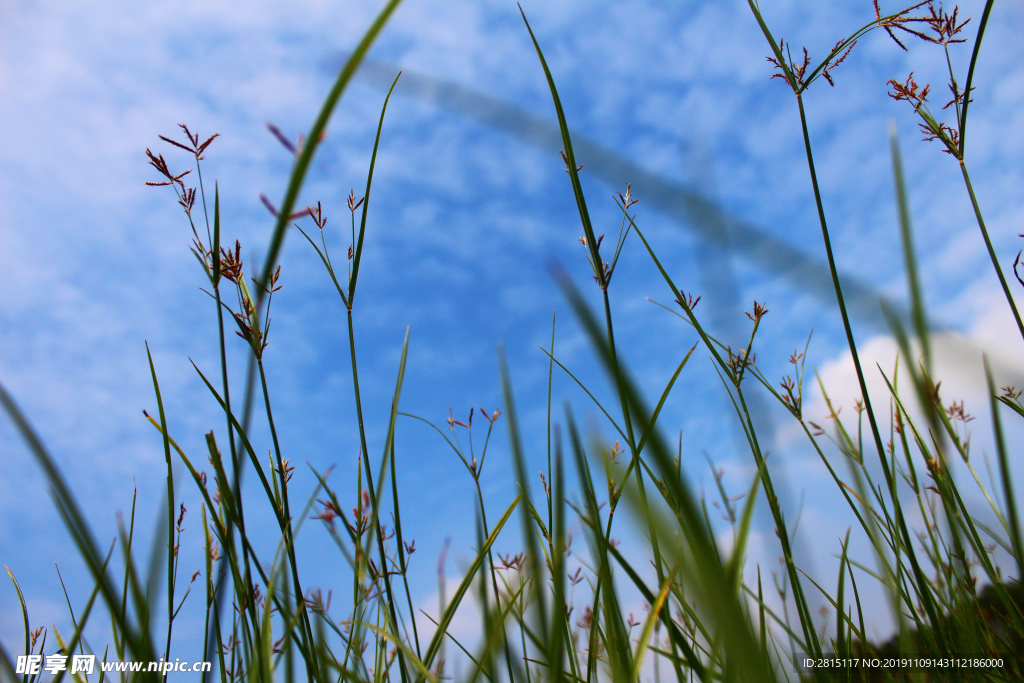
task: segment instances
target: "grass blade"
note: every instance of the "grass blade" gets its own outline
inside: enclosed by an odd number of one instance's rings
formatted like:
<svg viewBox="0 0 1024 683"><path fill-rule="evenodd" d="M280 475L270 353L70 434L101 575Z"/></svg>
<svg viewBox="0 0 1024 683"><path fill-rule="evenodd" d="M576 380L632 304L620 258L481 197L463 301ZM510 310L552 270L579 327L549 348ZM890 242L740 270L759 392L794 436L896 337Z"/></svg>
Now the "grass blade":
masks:
<svg viewBox="0 0 1024 683"><path fill-rule="evenodd" d="M457 609L471 585L472 580L483 564L490 549L507 521L524 497L524 493L520 493L495 525L482 547L478 551L476 557L467 570L465 576L453 595L451 600L438 622L437 630L428 647L422 662L427 669L431 667L434 659L440 650L441 644L447 633L447 629L455 615Z"/></svg>
<svg viewBox="0 0 1024 683"><path fill-rule="evenodd" d="M255 305L256 310L262 310L262 302L277 263L278 258L300 191L313 158L326 130L327 125L344 91L373 44L401 0L389 0L376 18L342 68L321 108L292 171L284 199L280 205L277 220L268 249L262 274L260 278Z"/></svg>

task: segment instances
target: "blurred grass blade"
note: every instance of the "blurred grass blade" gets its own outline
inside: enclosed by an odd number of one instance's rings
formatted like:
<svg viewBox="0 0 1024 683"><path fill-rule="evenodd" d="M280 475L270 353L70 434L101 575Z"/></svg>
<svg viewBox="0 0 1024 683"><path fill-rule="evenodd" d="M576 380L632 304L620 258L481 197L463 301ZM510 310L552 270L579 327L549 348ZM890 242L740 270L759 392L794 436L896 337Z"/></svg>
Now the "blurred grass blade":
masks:
<svg viewBox="0 0 1024 683"><path fill-rule="evenodd" d="M536 596L539 619L541 642L548 643L549 639L545 591L538 588L544 567L540 560L541 556L532 519L537 518L530 499L528 478L524 451L523 451L516 407L509 373L503 347L499 347L499 367L505 413L507 419L510 448L520 495L524 499L525 505L522 511L522 530L534 585L532 593Z"/></svg>
<svg viewBox="0 0 1024 683"><path fill-rule="evenodd" d="M993 423L993 429L999 464L1007 522L1009 529L1013 552L1018 568L1018 582L1024 575L1024 546L1022 542L1017 509L1007 451L1000 418L995 382L986 357L985 362L985 369Z"/></svg>
<svg viewBox="0 0 1024 683"><path fill-rule="evenodd" d="M700 509L688 487L674 476L675 470L673 459L661 438L655 433L650 440L650 455L656 463L663 480L677 502L677 510L683 523L681 529L690 548L689 553L692 557L691 579L696 581L701 598L709 609L710 617L721 630L720 636L730 643L729 655L725 663L727 678L734 680L772 680L774 676L765 654L757 645L750 628L750 623L736 595L732 591L722 567L716 558L715 544L704 523ZM559 283L603 364L626 399L626 403L640 425L649 420L650 414L644 407L638 391L623 369L614 360L595 317L567 277L562 276ZM656 519L651 519L652 528L659 526ZM673 536L666 536L667 544Z"/></svg>
<svg viewBox="0 0 1024 683"><path fill-rule="evenodd" d="M729 582L737 593L742 582L742 571L745 561L746 545L753 519L753 513L757 498L757 493L766 469L766 460L762 459L757 472L749 489L741 516L738 531L731 556L728 561L726 566Z"/></svg>
<svg viewBox="0 0 1024 683"><path fill-rule="evenodd" d="M598 563L598 583L593 610L593 623L600 623L601 608L600 597L606 591L614 591L614 585L611 581L610 560L615 559L650 605L656 602L654 594L633 568L610 542L602 531L597 498L586 457L572 413L567 407L567 422L582 489L585 496L586 514L582 520L590 528ZM683 652L688 664L700 679L704 679L704 667L674 620L662 612L662 619L672 640ZM595 662L592 657L588 661L588 680L590 680ZM621 615L614 613L608 618L619 619ZM598 629L594 628L590 634L593 640ZM590 650L592 656L595 649L592 640Z"/></svg>
<svg viewBox="0 0 1024 683"><path fill-rule="evenodd" d="M305 143L293 168L284 199L280 205L277 220L268 249L255 303L256 310L261 310L262 303L277 262L290 221L298 200L298 196L315 153L321 141L333 112L348 84L383 28L401 0L389 0L376 18L346 62L334 83L312 127L306 137Z"/></svg>
<svg viewBox="0 0 1024 683"><path fill-rule="evenodd" d="M837 607L836 612L836 630L834 652L839 656L845 656L849 654L848 643L845 636L850 627L844 627L843 619L846 615L845 590L845 580L847 565L847 555L850 532L849 527L842 545L836 600Z"/></svg>
<svg viewBox="0 0 1024 683"><path fill-rule="evenodd" d="M911 316L915 331L922 348L925 369L930 375L931 365L931 357L929 333L923 298L921 290L913 241L909 203L902 166L902 162L895 123L890 119L889 131L893 170L898 208L901 237L910 296Z"/></svg>
<svg viewBox="0 0 1024 683"><path fill-rule="evenodd" d="M17 676L14 664L11 659L11 656L1 642L0 645L0 678L6 677L7 680L15 681Z"/></svg>
<svg viewBox="0 0 1024 683"><path fill-rule="evenodd" d="M105 563L96 543L94 536L63 476L37 434L2 384L0 384L0 402L9 416L31 452L44 471L59 513L78 548L83 560L100 589L110 614L118 614L119 598L105 571ZM143 637L125 621L121 626L133 658L148 661L155 660L151 642Z"/></svg>

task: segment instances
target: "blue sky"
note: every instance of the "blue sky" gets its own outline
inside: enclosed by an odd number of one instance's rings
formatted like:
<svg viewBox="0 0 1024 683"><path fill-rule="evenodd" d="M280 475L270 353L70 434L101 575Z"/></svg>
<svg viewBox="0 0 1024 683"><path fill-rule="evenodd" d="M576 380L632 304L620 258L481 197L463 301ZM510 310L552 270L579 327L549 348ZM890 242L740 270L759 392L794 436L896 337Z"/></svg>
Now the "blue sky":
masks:
<svg viewBox="0 0 1024 683"><path fill-rule="evenodd" d="M244 13L226 2L136 6L9 3L0 8L0 245L0 379L33 422L78 494L101 540L115 537L115 511L128 511L137 485L141 528L151 528L164 479L162 446L140 411L155 408L144 346L148 340L161 381L173 437L198 458L204 433L223 424L188 360L215 372L215 313L189 248L190 231L169 190L143 186L156 178L143 152L149 146L182 171L190 161L158 140L184 123L204 137L218 131L203 168L208 190L219 181L226 239L239 239L248 265L259 262L273 223L258 195L279 203L292 159L265 129L271 121L293 138L309 128L336 71L377 10L363 3L249 3ZM557 147L528 140L535 121L554 125L554 108L514 2L408 2L401 6L371 54L377 71L409 70L388 107L376 173L355 322L373 455L377 456L406 326L412 330L402 409L442 425L449 411L501 407L496 347L504 343L535 472L545 451L546 347L557 312L556 355L605 390L582 337L549 272L559 262L597 302L578 237L582 232ZM554 73L573 133L593 143L577 150L596 230L612 239L619 226L611 195L633 182L639 223L680 286L705 296L697 312L723 337L742 343L754 299L770 306L758 336L759 362L768 378L782 377L790 354L814 330L808 361L848 412L856 395L833 300L808 290L808 276L779 270L777 251L709 246L672 197L699 196L719 210L735 242L770 238L824 264L795 103L764 59L768 51L745 2L685 2L523 3ZM1024 375L1016 333L990 269L955 162L920 138L910 107L887 97L885 82L912 72L944 99L942 52L915 39L904 54L881 31L865 37L835 74L836 88L817 82L805 97L824 201L841 270L878 295L906 301L887 136L888 120L895 120L902 145L926 295L936 325L948 397L966 399L978 451L988 448L986 400L970 368L983 348L1010 384ZM357 446L342 306L308 243L292 231L281 254L283 289L275 298L267 371L286 458L323 470L335 463L337 484L353 490ZM977 72L967 161L1003 265L1012 264L1024 223L1024 69L1019 40L1024 14L1020 4L998 3ZM6 420L0 420L0 441L6 473L0 483L0 558L20 580L35 625L68 624L53 562L59 563L77 607L89 585L48 498L42 475ZM407 420L397 435L405 523L417 541L422 601L432 600L435 560L446 535L455 537L448 570L454 578L471 557L472 482L438 436ZM638 239L629 238L611 289L621 350L642 385L654 394L697 338L679 320L646 300L672 301ZM745 490L754 471L706 352L697 349L661 419L671 439L682 429L684 460L695 486L714 487L704 453L724 469L732 492ZM321 200L329 220L328 245L339 260L347 247L347 191L362 187L383 94L377 77L355 80L337 109L302 196L303 205ZM834 514L834 487L783 411L765 401L762 418L777 475L787 481L793 515L802 497L806 564L832 580L839 539L850 521ZM763 12L776 35L820 58L840 38L874 17L870 1L764 3ZM515 494L502 423L484 477L495 515ZM469 102L504 102L515 115L502 128L478 110L428 99L414 85L461 88ZM877 319L860 319L857 333L866 357L891 368L896 347ZM10 652L21 637L14 592L0 589L0 636ZM584 396L561 376L553 388L556 405L569 398L586 425L605 430ZM201 546L198 497L183 483L191 523L182 545ZM775 563L768 524L754 540L754 559ZM343 558L332 567L311 567L309 584L330 587ZM301 539L313 553L327 538L311 523ZM294 490L308 495L316 480L300 467ZM962 78L970 53L961 45L952 52ZM826 413L820 398L807 399L811 420ZM982 2L965 2L961 16L980 16Z"/></svg>

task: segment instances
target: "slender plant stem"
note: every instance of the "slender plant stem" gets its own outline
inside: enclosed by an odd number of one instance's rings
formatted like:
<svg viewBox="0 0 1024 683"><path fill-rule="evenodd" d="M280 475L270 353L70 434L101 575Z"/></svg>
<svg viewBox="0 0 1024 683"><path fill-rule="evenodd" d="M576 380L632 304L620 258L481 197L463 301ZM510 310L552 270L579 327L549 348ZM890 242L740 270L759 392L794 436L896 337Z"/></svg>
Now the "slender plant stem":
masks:
<svg viewBox="0 0 1024 683"><path fill-rule="evenodd" d="M913 551L913 543L906 525L896 490L896 483L886 461L885 450L870 399L859 357L836 266L814 165L813 156L802 95L797 91L796 96L798 104L807 160L827 258L848 343L862 396L863 403L888 489L895 506L895 517L918 585L925 585L928 580L921 569ZM930 592L922 591L922 601L934 627L940 623ZM945 638L939 633L940 642L945 646Z"/></svg>
<svg viewBox="0 0 1024 683"><path fill-rule="evenodd" d="M1001 268L982 215L978 201L975 194L965 162L961 159L959 163L967 190L969 194L982 237L985 243L988 254L999 281L1005 297L1013 315L1022 339L1024 339L1024 324Z"/></svg>
<svg viewBox="0 0 1024 683"><path fill-rule="evenodd" d="M776 532L782 546L786 570L792 584L795 601L809 654L817 657L821 656L821 646L813 628L813 621L794 560L789 534L763 453L757 439L752 419L742 389L737 385L736 391L740 416L745 423L750 448L761 476L762 483L776 527ZM748 345L748 359L750 349Z"/></svg>
<svg viewBox="0 0 1024 683"><path fill-rule="evenodd" d="M310 620L299 576L295 552L295 543L288 494L288 475L282 456L279 441L272 412L264 366L260 356L257 361L267 417L275 453L281 490L281 510L276 511L281 531L284 536L286 553L288 557L297 604L302 622L302 636L310 658L309 664L312 668L307 667L307 675L312 681L312 672L320 669L318 662ZM271 500L271 504L276 506L275 501Z"/></svg>
<svg viewBox="0 0 1024 683"><path fill-rule="evenodd" d="M398 622L388 569L382 530L377 512L379 501L377 501L368 452L365 429L365 425L359 385L354 326L351 304L347 308L347 317L350 355L359 434L364 467L366 471L367 487L371 494L370 498L374 507L375 534L381 565L381 573L388 598L388 607L390 620L396 636L398 636ZM398 651L399 666L402 683L408 683L408 674L404 653L400 647Z"/></svg>
<svg viewBox="0 0 1024 683"><path fill-rule="evenodd" d="M964 91L966 95L962 109L959 113L959 128L960 132L959 149L959 159L963 158L964 154L967 128L967 119L968 109L971 102L970 93L972 89L973 78L983 38L994 0L987 0L982 16L978 25L978 31L973 50Z"/></svg>
<svg viewBox="0 0 1024 683"><path fill-rule="evenodd" d="M236 518L238 530L243 540L246 538L244 515L240 486L242 470L238 456L231 416L230 400L223 312L224 308L220 294L219 283L215 283L214 289L218 321L218 331L221 371L233 479L231 483L232 494L236 509L231 511L226 520L227 526L225 536L225 553L219 565L215 601L215 609L218 613L214 626L219 632L219 611L226 604L222 597L226 585L228 562L237 561L237 549L234 543L234 530ZM251 571L249 555L243 547L242 555L244 574L240 585L236 581L236 592L240 597L251 594ZM258 628L258 617L250 599L250 615L254 628ZM207 633L207 648L211 647L214 638L213 634ZM247 423L249 403L247 400L245 422ZM251 396L251 376L248 391Z"/></svg>
<svg viewBox="0 0 1024 683"><path fill-rule="evenodd" d="M879 456L883 458L885 451L867 388L856 345L838 274L815 170L802 96L798 93L797 98L808 165L827 258L840 311L845 333L857 376L863 402L867 413L872 434ZM886 470L887 484L892 488L892 479Z"/></svg>

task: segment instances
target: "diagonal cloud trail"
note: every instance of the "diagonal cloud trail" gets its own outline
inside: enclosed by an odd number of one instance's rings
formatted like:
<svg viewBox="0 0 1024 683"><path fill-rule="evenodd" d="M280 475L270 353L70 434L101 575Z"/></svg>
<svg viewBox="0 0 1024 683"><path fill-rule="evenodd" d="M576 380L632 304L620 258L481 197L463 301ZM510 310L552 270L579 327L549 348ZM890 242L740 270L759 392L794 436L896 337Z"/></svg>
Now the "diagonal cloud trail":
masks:
<svg viewBox="0 0 1024 683"><path fill-rule="evenodd" d="M580 134L573 134L573 145L577 155L596 176L616 187L627 180L643 191L645 203L653 204L718 250L733 251L764 270L786 280L801 292L816 298L833 311L836 302L831 275L826 264L760 227L729 213L701 193L649 171ZM562 139L557 125L518 106L461 84L373 59L366 59L356 76L377 87L388 89L399 70L403 76L395 92L464 116L507 133L538 148L549 151L562 148ZM849 313L877 333L891 336L891 329L881 309L886 305L907 329L912 329L908 306L889 299L855 275L839 272ZM932 334L943 333L944 345L951 358L980 357L983 350L953 327L933 317L929 320ZM1024 370L1018 360L998 354L988 354L996 375L1011 383L1024 384ZM719 286L730 287L720 279L732 271L728 269L707 276L718 280ZM328 67L333 70L337 60L332 60Z"/></svg>
<svg viewBox="0 0 1024 683"><path fill-rule="evenodd" d="M725 211L702 194L649 171L582 135L573 133L573 149L589 171L617 187L628 180L635 187L642 190L645 203L657 205L665 214L685 225L696 235L722 248L733 250L760 267L798 286L800 290L820 299L829 306L836 304L830 272L825 264L765 230ZM454 82L400 68L378 60L366 59L358 75L376 86L389 87L398 70L403 74L396 92L465 116L504 131L523 141L545 150L556 150L562 147L561 134L556 124L515 105ZM844 294L851 314L881 333L890 331L880 306L883 301L910 327L908 307L889 300L855 276L840 273Z"/></svg>

